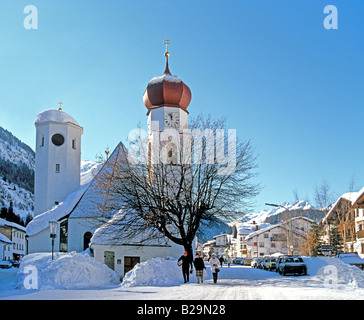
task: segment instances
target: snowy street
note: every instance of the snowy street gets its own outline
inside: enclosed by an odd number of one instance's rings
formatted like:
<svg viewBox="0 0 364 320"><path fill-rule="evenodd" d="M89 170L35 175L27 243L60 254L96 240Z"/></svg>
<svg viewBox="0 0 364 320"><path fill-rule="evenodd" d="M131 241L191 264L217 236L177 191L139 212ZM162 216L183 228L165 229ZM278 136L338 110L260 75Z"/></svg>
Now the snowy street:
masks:
<svg viewBox="0 0 364 320"><path fill-rule="evenodd" d="M34 299L46 300L69 299L92 299L151 300L264 300L268 299L275 300L283 300L296 299L300 300L311 299L362 299L364 295L364 289L357 283L345 283L339 279L337 288L332 288L325 286L325 279L309 273L307 276L282 276L277 273L255 269L247 266L233 265L229 268L225 265L219 274L218 284L213 284L209 268L207 268L209 276L202 284L197 284L194 274L190 279L190 283L184 284L181 275L176 284L160 286L153 285L124 287L119 285L95 289L49 290L45 289L39 290L21 290L13 288L16 281L16 270L0 270L0 299ZM317 270L312 270L315 274Z"/></svg>

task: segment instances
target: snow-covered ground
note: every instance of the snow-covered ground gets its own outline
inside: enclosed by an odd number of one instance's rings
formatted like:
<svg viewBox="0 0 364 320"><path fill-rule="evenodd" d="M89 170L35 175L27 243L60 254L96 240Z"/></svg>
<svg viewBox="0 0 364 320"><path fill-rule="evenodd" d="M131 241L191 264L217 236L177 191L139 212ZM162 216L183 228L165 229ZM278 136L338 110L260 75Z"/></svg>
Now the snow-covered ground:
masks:
<svg viewBox="0 0 364 320"><path fill-rule="evenodd" d="M195 276L191 276L190 283L184 284L181 272L174 259L166 260L162 258L153 259L136 266L133 271L126 275L122 284L116 283L111 270L106 270L104 265L94 263L93 258L82 256L78 254L66 254L57 256L53 264L44 253L42 257L30 257L26 265L33 265L42 269L42 282L47 284L37 290L21 288L24 281L24 265L20 268L17 278L17 269L0 270L0 299L112 299L135 300L224 300L271 299L275 300L296 299L364 299L364 272L335 258L304 258L308 268L308 276L282 276L277 273L252 268L247 266L233 265L229 268L225 265L219 274L218 284L213 284L210 270L207 265L208 276L202 284L197 284ZM59 278L63 281L62 285L55 285ZM87 274L80 276L79 272ZM105 281L99 281L105 276Z"/></svg>

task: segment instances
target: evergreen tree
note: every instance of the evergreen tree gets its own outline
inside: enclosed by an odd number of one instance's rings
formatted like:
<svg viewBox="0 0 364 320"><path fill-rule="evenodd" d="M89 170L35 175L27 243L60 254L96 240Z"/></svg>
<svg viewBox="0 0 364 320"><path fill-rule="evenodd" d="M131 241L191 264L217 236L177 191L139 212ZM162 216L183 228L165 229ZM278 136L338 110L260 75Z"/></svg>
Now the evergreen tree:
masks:
<svg viewBox="0 0 364 320"><path fill-rule="evenodd" d="M322 243L321 239L322 233L321 229L315 221L311 226L310 230L309 230L306 243L307 251L308 255L311 256L315 257L321 255L322 255L321 248Z"/></svg>
<svg viewBox="0 0 364 320"><path fill-rule="evenodd" d="M3 220L7 220L8 216L8 209L6 207L2 207L0 211L0 218L5 219Z"/></svg>
<svg viewBox="0 0 364 320"><path fill-rule="evenodd" d="M337 255L343 252L344 247L344 243L341 235L339 231L338 230L337 225L333 225L330 232L330 241L333 248L333 252L332 253L333 255Z"/></svg>

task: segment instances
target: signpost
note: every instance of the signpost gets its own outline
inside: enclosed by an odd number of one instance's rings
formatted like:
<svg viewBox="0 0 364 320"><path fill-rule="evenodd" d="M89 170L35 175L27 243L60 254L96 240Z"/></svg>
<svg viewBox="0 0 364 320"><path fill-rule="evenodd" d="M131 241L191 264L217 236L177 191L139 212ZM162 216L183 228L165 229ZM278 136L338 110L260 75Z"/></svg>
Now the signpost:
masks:
<svg viewBox="0 0 364 320"><path fill-rule="evenodd" d="M333 249L332 245L321 245L321 250L323 254L323 255L327 256L331 256Z"/></svg>

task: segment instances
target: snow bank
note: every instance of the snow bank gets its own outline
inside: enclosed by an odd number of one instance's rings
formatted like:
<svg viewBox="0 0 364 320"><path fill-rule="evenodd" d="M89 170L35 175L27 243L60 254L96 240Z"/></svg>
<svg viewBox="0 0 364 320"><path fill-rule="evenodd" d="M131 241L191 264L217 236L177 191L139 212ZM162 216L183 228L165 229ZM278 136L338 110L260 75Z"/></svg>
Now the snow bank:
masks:
<svg viewBox="0 0 364 320"><path fill-rule="evenodd" d="M121 286L125 287L144 286L152 285L159 286L167 286L181 283L182 275L181 268L177 265L177 261L169 259L167 260L164 258L154 258L147 261L138 264L130 271L124 276Z"/></svg>
<svg viewBox="0 0 364 320"><path fill-rule="evenodd" d="M51 259L51 253L36 253L25 256L22 260L17 276L17 288L22 289L27 282L26 277L37 275L36 281L37 289L79 289L105 287L120 284L119 278L115 272L102 263L93 258L88 255L74 252L68 253L54 253L54 260ZM30 266L32 271L27 270Z"/></svg>
<svg viewBox="0 0 364 320"><path fill-rule="evenodd" d="M327 283L328 279L335 277L337 285L349 286L353 288L364 288L364 271L359 268L355 266L350 265L337 258L329 257L313 257L309 258L303 258L308 268L308 274L312 276L317 280L322 282Z"/></svg>

